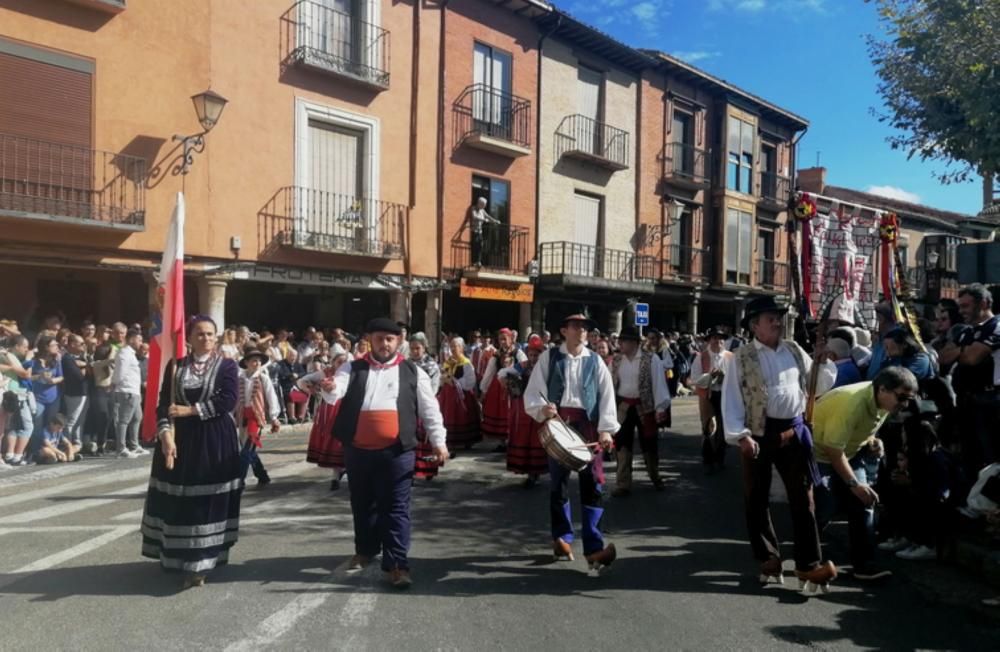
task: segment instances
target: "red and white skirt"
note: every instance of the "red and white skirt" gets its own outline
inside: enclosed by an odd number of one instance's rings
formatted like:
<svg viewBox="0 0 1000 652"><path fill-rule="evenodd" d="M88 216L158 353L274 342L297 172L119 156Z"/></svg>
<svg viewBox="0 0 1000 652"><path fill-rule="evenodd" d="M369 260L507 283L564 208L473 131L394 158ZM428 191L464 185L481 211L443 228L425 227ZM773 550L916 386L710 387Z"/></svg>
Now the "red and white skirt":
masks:
<svg viewBox="0 0 1000 652"><path fill-rule="evenodd" d="M507 439L508 434L508 419L511 403L506 387L500 380L494 377L483 398L481 431L484 437Z"/></svg>
<svg viewBox="0 0 1000 652"><path fill-rule="evenodd" d="M525 413L522 398L511 399L508 417L509 435L507 446L507 469L515 473L533 475L541 475L548 472L548 456L542 445L538 434L541 425Z"/></svg>
<svg viewBox="0 0 1000 652"><path fill-rule="evenodd" d="M343 443L332 434L334 422L341 402L332 405L321 400L311 429L306 461L324 468L332 468L341 470L345 468Z"/></svg>
<svg viewBox="0 0 1000 652"><path fill-rule="evenodd" d="M414 474L416 478L429 480L435 477L438 473L441 466L440 462L427 459L435 455L435 452L432 446L421 421L418 418L416 435L418 443L415 452L416 456Z"/></svg>
<svg viewBox="0 0 1000 652"><path fill-rule="evenodd" d="M473 392L465 392L456 387L453 383L445 383L438 395L438 399L442 414L444 425L447 431L447 445L451 448L470 446L482 439L480 430L479 407Z"/></svg>

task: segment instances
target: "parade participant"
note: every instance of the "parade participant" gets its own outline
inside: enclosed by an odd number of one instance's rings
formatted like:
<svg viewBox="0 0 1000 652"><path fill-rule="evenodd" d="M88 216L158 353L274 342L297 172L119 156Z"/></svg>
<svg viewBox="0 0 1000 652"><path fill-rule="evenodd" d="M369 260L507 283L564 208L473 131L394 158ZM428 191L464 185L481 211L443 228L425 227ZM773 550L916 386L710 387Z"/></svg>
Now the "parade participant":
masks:
<svg viewBox="0 0 1000 652"><path fill-rule="evenodd" d="M510 401L505 384L497 378L498 371L511 368L514 364L523 362L526 358L525 353L515 346L513 332L506 327L498 332L497 340L499 345L495 353L489 360L479 386L483 398L481 430L484 437L497 438L502 439L494 452L505 452L508 427L508 415L510 408Z"/></svg>
<svg viewBox="0 0 1000 652"><path fill-rule="evenodd" d="M540 355L547 349L538 335L532 335L527 344L526 359L500 371L498 375L505 384L510 398L510 409L508 415L507 471L528 475L524 487L534 487L541 475L548 472L548 458L538 435L540 424L524 412L524 392Z"/></svg>
<svg viewBox="0 0 1000 652"><path fill-rule="evenodd" d="M258 481L257 486L262 488L272 482L257 452L262 445L261 438L264 428L270 424L271 433L277 433L280 429L278 418L280 411L280 401L265 367L269 360L267 354L251 346L247 346L238 365L244 370L240 375L239 397L234 415L239 427L239 435L244 466L243 479L250 467Z"/></svg>
<svg viewBox="0 0 1000 652"><path fill-rule="evenodd" d="M851 562L855 579L874 580L891 575L891 571L875 566L875 505L880 500L873 488L876 484L880 456L876 451L882 447L873 438L887 416L899 413L917 397L918 380L910 371L902 367L886 367L871 381L861 382L833 389L817 401L813 415L813 434L821 480L814 490L818 525L823 529L830 521L839 506L847 510Z"/></svg>
<svg viewBox="0 0 1000 652"><path fill-rule="evenodd" d="M216 325L210 317L200 315L190 319L188 337L191 347L191 354L167 365L157 407L159 445L155 450L141 527L143 556L159 560L163 570L186 572L185 587L202 585L209 571L228 562L229 550L237 540L243 473L238 436L232 414L239 399L239 369L234 361L225 359L216 352Z"/></svg>
<svg viewBox="0 0 1000 652"><path fill-rule="evenodd" d="M707 343L703 350L695 357L692 364L690 378L699 402L699 409L703 436L702 453L703 463L708 473L723 469L726 451L725 429L721 404L722 386L726 368L734 355L724 348L725 333L720 328L713 328L707 335Z"/></svg>
<svg viewBox="0 0 1000 652"><path fill-rule="evenodd" d="M428 341L425 334L420 331L410 336L409 347L409 360L424 371L430 379L432 392L436 397L440 388L441 374L439 365L427 351ZM417 429L417 438L418 442L414 473L416 478L431 481L438 473L441 463L434 454L433 448L422 423L418 418Z"/></svg>
<svg viewBox="0 0 1000 652"><path fill-rule="evenodd" d="M608 340L602 338L597 344L595 351L606 365L610 367L614 359L612 348Z"/></svg>
<svg viewBox="0 0 1000 652"><path fill-rule="evenodd" d="M566 317L561 324L562 346L542 352L537 365L537 372L532 374L524 398L524 409L536 421L541 422L559 416L589 443L595 442L607 452L613 445L612 435L620 428L616 416L613 383L610 372L597 355L585 346L587 331L596 327L596 322L581 314L573 314ZM583 549L590 568L599 572L616 560L616 550L613 544L605 545L600 526L603 514L602 496L605 480L602 455L598 453L587 467L579 473L580 500L582 507L582 527ZM555 558L572 560L573 527L568 491L569 470L550 457L548 461L551 484L550 503L551 531Z"/></svg>
<svg viewBox="0 0 1000 652"><path fill-rule="evenodd" d="M306 462L317 464L322 468L330 468L334 471L330 486L331 491L338 490L346 470L343 444L331 434L339 403L327 403L322 397L319 386L324 379L333 377L341 365L351 357L341 345L335 343L331 350L331 363L326 368L307 375L297 381L297 387L304 392L320 397L308 444Z"/></svg>
<svg viewBox="0 0 1000 652"><path fill-rule="evenodd" d="M722 410L727 440L739 445L743 457L745 506L749 537L754 556L760 564L761 581L782 577L779 543L771 522L769 504L772 465L777 468L786 488L793 523L795 572L806 592L825 589L838 572L832 562L823 562L813 504L812 487L819 480L814 457L811 434L803 419L807 401L807 388L812 362L795 342L782 339L782 319L788 309L777 304L773 297L759 297L748 302L741 326L752 330L753 342L739 347L726 371L722 391ZM833 363L823 363L817 382L817 393L822 395L833 383L837 370Z"/></svg>
<svg viewBox="0 0 1000 652"><path fill-rule="evenodd" d="M441 368L441 388L437 396L448 437L448 446L453 449L460 446L468 449L481 439L478 401L474 393L476 377L471 363L464 355L464 340L456 336L450 342L450 353Z"/></svg>
<svg viewBox="0 0 1000 652"><path fill-rule="evenodd" d="M661 362L661 366L665 381L669 385L673 376L674 362L668 344L665 340L663 333L656 328L649 328L647 335L647 340L646 344L647 350L651 352L659 358ZM672 412L670 407L668 406L658 424L669 428L672 424Z"/></svg>
<svg viewBox="0 0 1000 652"><path fill-rule="evenodd" d="M410 503L415 457L417 420L421 420L437 456L443 463L449 456L441 414L433 394L429 377L424 371L397 353L401 330L394 320L378 317L367 324L366 331L372 340L372 351L364 358L341 366L334 378L323 382L324 399L331 403L342 400L333 428L334 435L344 444L348 473L351 479L351 501L355 538L355 555L350 562L348 571L357 571L366 567L381 552L381 566L394 588L407 588L411 582L407 555L410 545Z"/></svg>
<svg viewBox="0 0 1000 652"><path fill-rule="evenodd" d="M657 419L662 419L666 409L670 404L670 396L659 357L648 351L640 351L641 339L636 328L628 326L622 329L619 335L620 352L613 357L611 373L617 398L617 417L621 427L614 439L617 460L616 487L612 494L615 498L627 496L631 493L633 448L636 430L647 471L655 489L659 491L666 486L659 474L658 434Z"/></svg>
<svg viewBox="0 0 1000 652"><path fill-rule="evenodd" d="M482 337L480 346L473 350L469 358L474 369L477 388L479 382L483 377L490 361L496 353L496 349L492 342L492 338L489 333L485 333Z"/></svg>

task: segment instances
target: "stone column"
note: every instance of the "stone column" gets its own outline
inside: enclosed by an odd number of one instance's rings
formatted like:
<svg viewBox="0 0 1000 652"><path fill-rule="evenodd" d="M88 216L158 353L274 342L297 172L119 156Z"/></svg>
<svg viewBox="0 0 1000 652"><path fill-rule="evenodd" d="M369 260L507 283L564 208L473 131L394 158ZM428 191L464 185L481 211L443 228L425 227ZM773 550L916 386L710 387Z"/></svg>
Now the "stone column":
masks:
<svg viewBox="0 0 1000 652"><path fill-rule="evenodd" d="M609 312L609 314L607 326L608 332L620 333L622 328L623 320L623 309L614 309Z"/></svg>
<svg viewBox="0 0 1000 652"><path fill-rule="evenodd" d="M532 303L521 302L519 306L518 333L520 341L527 341L528 336L534 331L532 325Z"/></svg>
<svg viewBox="0 0 1000 652"><path fill-rule="evenodd" d="M694 291L690 299L690 303L687 307L687 328L688 332L695 333L699 332L699 307L701 295L699 291Z"/></svg>
<svg viewBox="0 0 1000 652"><path fill-rule="evenodd" d="M531 319L533 330L541 335L543 330L545 330L545 305L540 299L536 298L531 305Z"/></svg>
<svg viewBox="0 0 1000 652"><path fill-rule="evenodd" d="M390 292L390 316L393 321L405 323L409 325L410 321L408 296L406 291L402 290L395 290Z"/></svg>
<svg viewBox="0 0 1000 652"><path fill-rule="evenodd" d="M198 278L199 300L199 312L212 318L215 322L220 332L226 327L225 314L225 304L226 294L229 278L225 277L206 276Z"/></svg>
<svg viewBox="0 0 1000 652"><path fill-rule="evenodd" d="M441 327L441 311L443 298L441 290L432 290L427 292L427 301L425 311L425 334L428 340L429 348L432 353L438 353L440 349Z"/></svg>

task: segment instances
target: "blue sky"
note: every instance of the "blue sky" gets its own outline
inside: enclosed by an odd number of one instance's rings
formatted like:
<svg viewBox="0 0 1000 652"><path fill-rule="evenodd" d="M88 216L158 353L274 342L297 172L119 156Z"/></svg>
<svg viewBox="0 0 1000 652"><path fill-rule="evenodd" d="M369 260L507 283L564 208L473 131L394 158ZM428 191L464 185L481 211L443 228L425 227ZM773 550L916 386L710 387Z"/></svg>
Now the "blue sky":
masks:
<svg viewBox="0 0 1000 652"><path fill-rule="evenodd" d="M918 202L938 208L973 214L981 210L981 183L942 185L932 173L946 169L943 162L908 161L904 152L892 150L884 138L892 132L871 114L872 107L881 110L874 69L868 58L865 35L880 32L874 5L858 0L555 0L557 6L632 46L663 50L806 118L811 124L799 147L800 167L815 165L818 151L821 165L827 168L827 183Z"/></svg>

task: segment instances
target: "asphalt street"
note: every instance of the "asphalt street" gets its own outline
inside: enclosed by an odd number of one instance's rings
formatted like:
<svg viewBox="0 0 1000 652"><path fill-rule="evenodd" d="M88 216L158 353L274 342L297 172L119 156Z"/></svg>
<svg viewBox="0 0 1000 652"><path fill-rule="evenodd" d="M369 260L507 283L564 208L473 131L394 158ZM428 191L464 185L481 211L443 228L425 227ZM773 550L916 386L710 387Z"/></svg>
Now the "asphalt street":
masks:
<svg viewBox="0 0 1000 652"><path fill-rule="evenodd" d="M329 472L304 462L305 431L289 430L267 440L262 457L275 482L259 490L251 477L244 497L240 536L228 566L212 574L204 587L181 591L177 576L160 573L157 563L140 558L138 529L150 457L128 460L101 458L66 465L13 470L0 475L0 648L7 650L618 650L945 649L1000 650L1000 620L968 605L990 594L987 586L951 567L915 567L893 560L896 577L881 586L860 585L845 574L827 595L803 598L791 577L785 586L759 587L744 530L738 465L712 477L702 474L693 399L679 399L675 405L675 429L662 435L663 468L670 482L666 491L654 493L640 467L636 471L637 489L630 498L608 500L605 527L620 556L608 574L590 577L577 543L577 562L551 562L546 485L523 489L520 478L504 472L503 459L487 442L453 460L436 480L415 485L412 589L401 593L387 587L375 566L357 576L343 572L353 551L347 483L335 494L328 490ZM843 524L824 535L832 559L845 560ZM774 516L780 535L791 536L785 505L777 505Z"/></svg>

